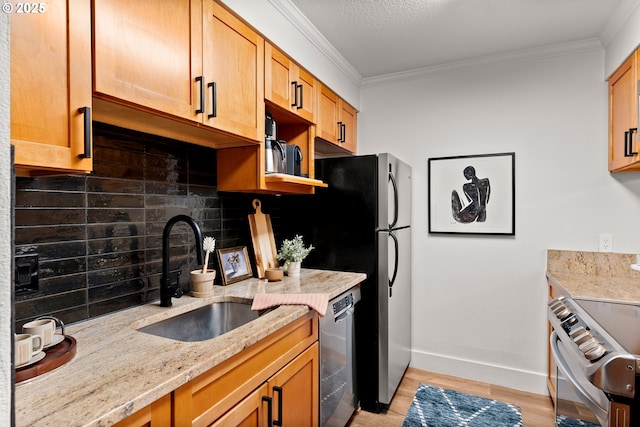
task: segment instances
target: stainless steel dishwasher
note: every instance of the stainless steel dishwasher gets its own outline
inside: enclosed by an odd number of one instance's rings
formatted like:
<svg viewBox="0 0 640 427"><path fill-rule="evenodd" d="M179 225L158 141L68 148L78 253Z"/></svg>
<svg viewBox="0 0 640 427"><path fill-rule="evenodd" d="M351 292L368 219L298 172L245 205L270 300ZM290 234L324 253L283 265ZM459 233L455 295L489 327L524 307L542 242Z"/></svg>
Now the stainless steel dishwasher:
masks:
<svg viewBox="0 0 640 427"><path fill-rule="evenodd" d="M320 319L320 421L322 427L344 427L358 406L355 375L354 305L362 298L359 287L354 287L330 301L326 315Z"/></svg>

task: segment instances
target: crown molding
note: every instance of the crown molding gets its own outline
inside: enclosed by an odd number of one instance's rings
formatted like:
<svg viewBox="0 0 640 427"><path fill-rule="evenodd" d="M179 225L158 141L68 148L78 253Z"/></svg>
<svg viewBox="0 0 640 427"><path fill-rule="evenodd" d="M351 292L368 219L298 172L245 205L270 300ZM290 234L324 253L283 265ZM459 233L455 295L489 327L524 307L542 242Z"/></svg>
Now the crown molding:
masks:
<svg viewBox="0 0 640 427"><path fill-rule="evenodd" d="M562 43L526 49L453 62L417 69L377 76L363 79L362 88L390 84L442 75L458 73L475 69L487 68L496 66L527 61L544 58L604 50L598 38L592 38L574 42Z"/></svg>
<svg viewBox="0 0 640 427"><path fill-rule="evenodd" d="M359 73L335 48L320 32L297 7L288 0L268 0L276 10L280 13L313 45L334 65L351 81L359 87L362 84L363 78Z"/></svg>
<svg viewBox="0 0 640 427"><path fill-rule="evenodd" d="M600 35L600 39L603 46L607 47L611 41L629 19L640 7L640 0L623 0L622 4L618 7L605 26Z"/></svg>

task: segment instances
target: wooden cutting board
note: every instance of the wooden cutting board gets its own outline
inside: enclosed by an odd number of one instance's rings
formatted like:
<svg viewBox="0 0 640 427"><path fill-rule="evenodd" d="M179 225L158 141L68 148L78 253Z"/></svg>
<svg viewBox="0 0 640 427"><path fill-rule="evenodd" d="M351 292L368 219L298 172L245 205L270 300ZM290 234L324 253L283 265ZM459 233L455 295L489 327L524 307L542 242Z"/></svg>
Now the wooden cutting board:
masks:
<svg viewBox="0 0 640 427"><path fill-rule="evenodd" d="M264 278L266 269L270 268L274 268L279 266L276 256L277 252L273 233L270 215L262 213L261 208L261 203L258 199L254 199L252 203L255 210L255 214L248 214L256 263L256 267L259 278Z"/></svg>

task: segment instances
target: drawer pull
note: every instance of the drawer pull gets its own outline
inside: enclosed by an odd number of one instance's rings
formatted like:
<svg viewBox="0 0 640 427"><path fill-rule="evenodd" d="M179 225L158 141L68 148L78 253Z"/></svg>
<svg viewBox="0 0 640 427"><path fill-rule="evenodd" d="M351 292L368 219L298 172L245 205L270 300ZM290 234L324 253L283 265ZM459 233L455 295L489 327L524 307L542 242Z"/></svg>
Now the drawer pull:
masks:
<svg viewBox="0 0 640 427"><path fill-rule="evenodd" d="M91 158L91 107L82 107L78 109L78 113L84 114L84 152L77 156L82 159L86 159Z"/></svg>

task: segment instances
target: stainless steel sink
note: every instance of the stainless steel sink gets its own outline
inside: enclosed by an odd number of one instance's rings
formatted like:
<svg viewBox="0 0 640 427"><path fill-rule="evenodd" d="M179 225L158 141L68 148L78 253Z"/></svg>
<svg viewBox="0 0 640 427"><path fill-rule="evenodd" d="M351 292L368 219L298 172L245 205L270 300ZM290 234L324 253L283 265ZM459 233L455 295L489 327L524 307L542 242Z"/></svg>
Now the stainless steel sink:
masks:
<svg viewBox="0 0 640 427"><path fill-rule="evenodd" d="M218 302L185 313L138 329L138 331L175 340L189 342L203 341L214 338L241 326L259 317L259 313L251 310L251 304L236 302Z"/></svg>

